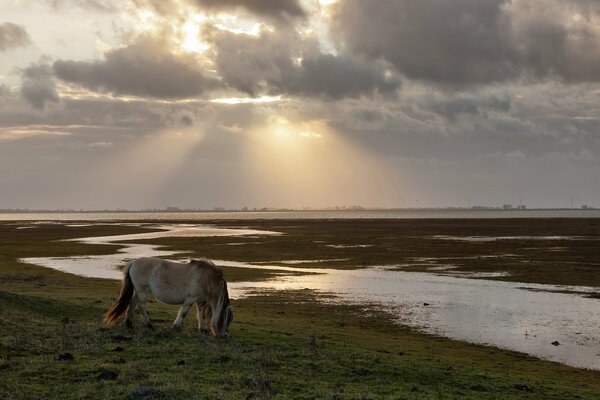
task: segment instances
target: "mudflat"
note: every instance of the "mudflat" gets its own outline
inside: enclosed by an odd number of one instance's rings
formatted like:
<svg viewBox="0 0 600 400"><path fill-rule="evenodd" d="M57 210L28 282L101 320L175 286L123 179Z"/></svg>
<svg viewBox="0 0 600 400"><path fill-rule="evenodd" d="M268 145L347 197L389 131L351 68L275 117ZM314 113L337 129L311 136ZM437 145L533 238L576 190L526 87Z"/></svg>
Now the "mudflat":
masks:
<svg viewBox="0 0 600 400"><path fill-rule="evenodd" d="M186 238L165 238L145 241L141 243L166 244L169 248L217 259L250 262L268 262L280 260L308 260L294 264L301 267L356 268L367 266L389 266L408 271L436 271L436 267L451 265L451 272L505 272L504 276L497 276L492 279L520 282L571 285L600 286L600 219L533 218L529 219L452 219L292 220L212 221L211 224L224 227L242 227L280 232L284 235L247 237L234 240L224 237Z"/></svg>

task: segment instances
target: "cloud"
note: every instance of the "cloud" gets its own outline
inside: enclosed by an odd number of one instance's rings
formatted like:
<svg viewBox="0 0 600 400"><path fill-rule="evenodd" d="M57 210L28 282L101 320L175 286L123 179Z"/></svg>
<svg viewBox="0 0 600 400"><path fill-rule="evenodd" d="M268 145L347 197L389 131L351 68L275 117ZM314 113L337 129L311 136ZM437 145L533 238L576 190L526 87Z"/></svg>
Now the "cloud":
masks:
<svg viewBox="0 0 600 400"><path fill-rule="evenodd" d="M224 31L217 31L212 38L217 54L215 62L218 73L229 87L253 95L265 92L273 94L286 94L310 97L322 97L334 99L367 95L377 92L386 94L395 92L401 83L393 76L387 76L382 66L376 63L368 63L349 57L321 53L316 44L304 41L293 33L263 31L258 37L247 35L238 35Z"/></svg>
<svg viewBox="0 0 600 400"><path fill-rule="evenodd" d="M495 112L506 113L510 111L511 105L511 97L506 94L502 95L494 94L489 95L461 94L446 96L429 96L419 103L420 105L451 121L456 120L459 116L474 115L487 115L488 112Z"/></svg>
<svg viewBox="0 0 600 400"><path fill-rule="evenodd" d="M24 99L32 106L37 109L44 109L48 102L59 102L59 96L54 82L52 68L44 59L37 63L33 63L20 71L22 79L20 91Z"/></svg>
<svg viewBox="0 0 600 400"><path fill-rule="evenodd" d="M15 48L27 46L27 45L31 44L31 39L29 35L23 26L15 24L8 22L0 24L0 52L8 51Z"/></svg>
<svg viewBox="0 0 600 400"><path fill-rule="evenodd" d="M455 0L451 2L440 0L347 0L338 3L333 9L331 32L337 43L346 51L371 58L382 58L390 62L402 73L409 77L438 84L459 86L490 83L521 79L529 80L560 79L566 81L600 81L600 48L597 44L600 40L600 8L597 2L581 0L572 1L544 0L533 2L522 0Z"/></svg>
<svg viewBox="0 0 600 400"><path fill-rule="evenodd" d="M63 81L77 84L94 91L107 92L119 95L132 95L144 97L164 98L171 99L197 97L217 84L215 79L207 77L194 56L189 54L178 54L170 52L168 43L160 39L148 37L143 37L128 46L111 50L107 52L102 60L88 61L58 60L53 65L54 74Z"/></svg>
<svg viewBox="0 0 600 400"><path fill-rule="evenodd" d="M192 3L205 10L224 11L237 10L242 9L259 16L264 16L269 18L280 19L305 18L307 14L300 4L298 0L191 0Z"/></svg>
<svg viewBox="0 0 600 400"><path fill-rule="evenodd" d="M109 0L48 0L51 7L57 10L70 5L78 6L78 7L92 11L101 12L113 13L118 11L118 7L114 3Z"/></svg>
<svg viewBox="0 0 600 400"><path fill-rule="evenodd" d="M70 134L68 132L64 132L52 129L44 129L44 127L38 127L33 126L33 127L4 128L0 128L0 143L9 141L13 141L25 139L38 136L67 136Z"/></svg>
<svg viewBox="0 0 600 400"><path fill-rule="evenodd" d="M291 92L309 96L320 95L335 99L346 97L356 97L377 92L385 94L393 93L400 87L400 81L392 77L388 78L383 70L375 65L359 61L346 57L336 56L329 54L320 54L302 59L298 70L296 79L289 82L286 89Z"/></svg>

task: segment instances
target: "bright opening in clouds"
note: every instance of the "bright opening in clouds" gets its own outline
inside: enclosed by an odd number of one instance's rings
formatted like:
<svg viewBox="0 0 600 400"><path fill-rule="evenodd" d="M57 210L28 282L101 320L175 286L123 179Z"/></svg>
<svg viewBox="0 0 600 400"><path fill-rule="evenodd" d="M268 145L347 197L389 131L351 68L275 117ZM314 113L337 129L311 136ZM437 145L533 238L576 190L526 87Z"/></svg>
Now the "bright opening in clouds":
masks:
<svg viewBox="0 0 600 400"><path fill-rule="evenodd" d="M399 207L433 206L526 204L530 207L561 207L585 204L600 207L600 4L592 1L527 0L291 0L257 1L229 0L23 0L3 2L0 25L0 208L160 208L170 205L193 208L232 207L320 207L340 205Z"/></svg>

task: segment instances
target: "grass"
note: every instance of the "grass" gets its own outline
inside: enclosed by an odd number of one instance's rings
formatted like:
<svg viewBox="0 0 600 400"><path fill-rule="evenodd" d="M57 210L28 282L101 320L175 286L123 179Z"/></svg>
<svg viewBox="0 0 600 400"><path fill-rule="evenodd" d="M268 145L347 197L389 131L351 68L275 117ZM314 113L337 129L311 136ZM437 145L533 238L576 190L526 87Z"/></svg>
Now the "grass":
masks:
<svg viewBox="0 0 600 400"><path fill-rule="evenodd" d="M178 308L152 302L149 307L156 331L147 331L138 326L132 331L121 326L105 327L99 319L116 296L119 284L113 281L83 278L39 267L20 264L15 259L27 256L85 254L113 251L114 247L81 245L71 242L55 242L57 238L104 234L128 233L136 228L112 226L70 230L57 225L38 231L31 229L17 231L14 226L0 225L0 374L0 399L93 399L154 398L177 399L449 399L597 399L600 395L600 373L544 361L518 353L421 334L390 322L390 317L374 308L324 303L311 291L261 293L234 303L235 315L229 340L218 340L195 332L195 315L189 315L181 333L168 329ZM232 269L225 272L228 280L245 279Z"/></svg>

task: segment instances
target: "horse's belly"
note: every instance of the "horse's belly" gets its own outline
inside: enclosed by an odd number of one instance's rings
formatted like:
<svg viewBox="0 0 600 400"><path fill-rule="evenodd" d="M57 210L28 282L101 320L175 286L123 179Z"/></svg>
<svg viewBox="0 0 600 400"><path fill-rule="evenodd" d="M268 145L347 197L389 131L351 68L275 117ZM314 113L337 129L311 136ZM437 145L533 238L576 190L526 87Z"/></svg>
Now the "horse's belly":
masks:
<svg viewBox="0 0 600 400"><path fill-rule="evenodd" d="M183 304L188 297L187 291L177 290L175 288L171 288L162 286L152 287L151 285L151 291L155 298L161 302L167 304L174 305Z"/></svg>
<svg viewBox="0 0 600 400"><path fill-rule="evenodd" d="M161 302L166 304L173 305L178 305L184 303L186 297L166 296L160 296L160 297L155 295L155 298Z"/></svg>

